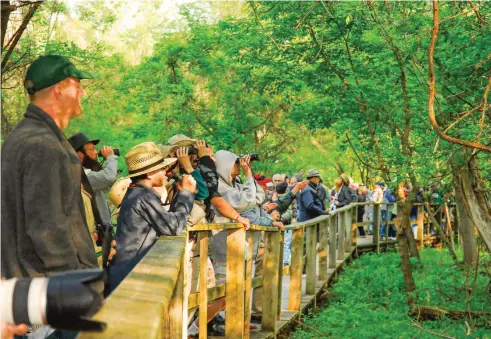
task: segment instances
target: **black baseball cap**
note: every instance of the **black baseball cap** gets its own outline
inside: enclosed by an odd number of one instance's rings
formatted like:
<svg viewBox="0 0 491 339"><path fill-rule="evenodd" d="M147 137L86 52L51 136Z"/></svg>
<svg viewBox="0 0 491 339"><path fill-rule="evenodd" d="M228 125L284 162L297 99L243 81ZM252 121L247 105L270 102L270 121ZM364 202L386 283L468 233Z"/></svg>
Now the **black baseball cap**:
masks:
<svg viewBox="0 0 491 339"><path fill-rule="evenodd" d="M40 57L31 64L27 70L24 85L28 93L31 95L40 90L51 86L69 77L81 79L94 79L94 76L89 72L79 70L74 65L67 57L56 55L47 55Z"/></svg>

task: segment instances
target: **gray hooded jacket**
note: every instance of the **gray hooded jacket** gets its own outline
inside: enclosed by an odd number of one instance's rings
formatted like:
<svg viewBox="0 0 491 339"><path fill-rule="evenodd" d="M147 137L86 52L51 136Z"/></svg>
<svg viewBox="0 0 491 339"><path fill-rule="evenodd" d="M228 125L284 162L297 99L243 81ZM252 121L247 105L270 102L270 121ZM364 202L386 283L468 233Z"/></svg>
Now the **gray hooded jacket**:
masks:
<svg viewBox="0 0 491 339"><path fill-rule="evenodd" d="M248 211L254 211L257 209L258 216L260 214L259 205L265 200L265 193L260 187L256 185L255 181L252 177L248 178L242 183L232 182L231 171L238 157L231 152L222 150L215 153L217 173L219 178L218 187L218 192L235 210L241 214ZM212 257L215 263L219 263L215 268L216 273L223 273L220 267L225 268L226 258L226 230L218 233L213 237L211 245L212 253ZM224 223L233 221L221 215L217 209L214 223Z"/></svg>

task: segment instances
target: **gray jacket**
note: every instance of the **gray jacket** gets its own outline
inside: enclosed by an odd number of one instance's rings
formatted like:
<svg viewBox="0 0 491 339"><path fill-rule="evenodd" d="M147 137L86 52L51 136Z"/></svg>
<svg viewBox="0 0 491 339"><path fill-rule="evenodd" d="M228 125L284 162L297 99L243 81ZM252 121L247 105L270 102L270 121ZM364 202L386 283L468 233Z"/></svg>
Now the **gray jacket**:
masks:
<svg viewBox="0 0 491 339"><path fill-rule="evenodd" d="M51 117L37 106L29 104L24 118L7 137L2 147L1 168L2 179L1 200L2 205L1 222L1 262L2 276L7 278L25 276L45 276L55 272L98 267L92 239L87 226L81 191L82 168L78 156Z"/></svg>
<svg viewBox="0 0 491 339"><path fill-rule="evenodd" d="M117 176L118 160L118 156L114 155L107 156L105 167L100 171L92 171L89 169L84 169L88 179L91 187L94 191L96 204L102 221L107 223L111 223L111 216L110 212L105 195L105 190L110 189L116 180Z"/></svg>

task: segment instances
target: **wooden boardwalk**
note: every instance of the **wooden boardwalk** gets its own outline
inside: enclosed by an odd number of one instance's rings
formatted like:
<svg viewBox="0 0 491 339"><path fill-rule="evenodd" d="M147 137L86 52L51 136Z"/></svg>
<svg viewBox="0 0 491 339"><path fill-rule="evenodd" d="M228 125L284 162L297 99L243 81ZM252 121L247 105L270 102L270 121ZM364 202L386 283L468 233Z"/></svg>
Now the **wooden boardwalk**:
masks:
<svg viewBox="0 0 491 339"><path fill-rule="evenodd" d="M301 308L303 313L310 308L315 307L316 300L325 288L329 287L331 281L346 262L352 260L356 247L352 247L351 252L345 252L345 260L336 260L336 268L328 269L328 278L326 282L319 281L319 276L317 273L316 294L306 294L306 275L304 274L302 278L302 299ZM290 279L290 275L284 275L282 281L282 286L281 313L280 318L277 323L277 327L279 328L281 333L288 333L296 323L298 321L299 313L297 312L288 310L289 297ZM252 339L264 339L275 338L274 334L261 331L261 324L253 322L252 324L258 328L255 330L251 330L250 337ZM359 247L365 247L373 245L373 235L369 235L365 238L357 238L357 245ZM319 259L317 256L317 271L318 273ZM389 243L394 243L394 241L389 241ZM209 338L219 338L210 336Z"/></svg>

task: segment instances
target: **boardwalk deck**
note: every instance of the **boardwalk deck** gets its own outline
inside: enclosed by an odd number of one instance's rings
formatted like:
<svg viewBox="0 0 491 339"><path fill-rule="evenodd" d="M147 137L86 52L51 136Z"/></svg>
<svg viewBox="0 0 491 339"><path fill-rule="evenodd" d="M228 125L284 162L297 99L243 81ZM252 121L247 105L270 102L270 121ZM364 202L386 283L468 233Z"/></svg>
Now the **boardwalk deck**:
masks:
<svg viewBox="0 0 491 339"><path fill-rule="evenodd" d="M352 247L351 251L345 253L345 261L337 260L336 264L336 268L328 269L328 278L325 282L319 281L316 284L316 294L306 294L306 275L302 275L302 290L301 315L307 309L312 307L316 300L322 292L329 284L336 275L336 274L347 261L351 260L356 247ZM288 310L289 295L290 277L288 276L283 276L282 284L281 313L279 320L277 322L277 327L280 333L286 333L298 319L299 313ZM266 339L275 338L273 333L261 331L261 324L252 322L252 324L258 328L250 331L250 339ZM373 236L370 235L365 238L357 238L357 246L361 247L373 245ZM319 265L319 261L317 257L317 266ZM210 336L209 338L219 338ZM388 243L394 243L392 240ZM317 279L319 276L317 273Z"/></svg>

